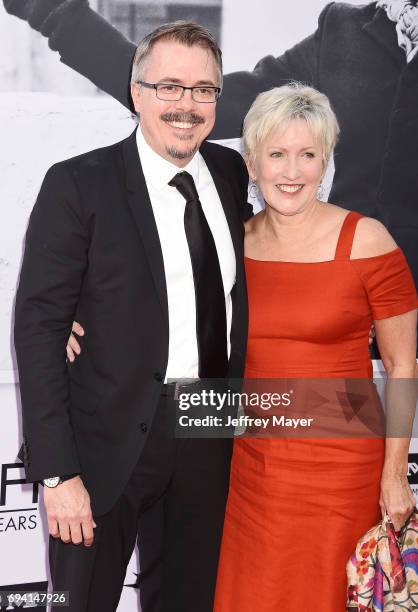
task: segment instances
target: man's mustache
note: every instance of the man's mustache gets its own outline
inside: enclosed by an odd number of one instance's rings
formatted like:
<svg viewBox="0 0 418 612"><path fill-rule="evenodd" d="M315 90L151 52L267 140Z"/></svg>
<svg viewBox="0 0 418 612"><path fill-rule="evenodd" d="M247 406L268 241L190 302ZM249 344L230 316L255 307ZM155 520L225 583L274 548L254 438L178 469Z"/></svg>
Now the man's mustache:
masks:
<svg viewBox="0 0 418 612"><path fill-rule="evenodd" d="M201 124L205 121L203 117L193 113L168 112L163 114L159 116L163 121L170 122L183 122L195 124Z"/></svg>

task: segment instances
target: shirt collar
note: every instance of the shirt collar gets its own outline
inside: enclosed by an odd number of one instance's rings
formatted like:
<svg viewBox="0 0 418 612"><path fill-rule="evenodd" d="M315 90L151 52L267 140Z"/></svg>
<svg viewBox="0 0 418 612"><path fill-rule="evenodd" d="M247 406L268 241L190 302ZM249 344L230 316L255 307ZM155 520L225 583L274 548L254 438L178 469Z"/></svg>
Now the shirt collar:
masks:
<svg viewBox="0 0 418 612"><path fill-rule="evenodd" d="M168 161L155 152L147 142L140 128L140 124L138 124L136 139L138 150L143 172L147 183L158 189L162 189L166 187L171 179L179 172L186 171L192 176L197 187L199 178L199 169L202 158L198 151L186 166L181 168Z"/></svg>

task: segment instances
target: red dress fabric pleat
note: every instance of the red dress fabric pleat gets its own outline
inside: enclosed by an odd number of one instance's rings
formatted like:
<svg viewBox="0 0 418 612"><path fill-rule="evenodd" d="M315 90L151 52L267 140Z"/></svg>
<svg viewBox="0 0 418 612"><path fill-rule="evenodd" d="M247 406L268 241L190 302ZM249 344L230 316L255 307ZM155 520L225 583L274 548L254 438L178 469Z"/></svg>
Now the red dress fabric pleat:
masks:
<svg viewBox="0 0 418 612"><path fill-rule="evenodd" d="M214 612L344 612L346 599L346 563L358 539L380 519L379 500L381 472L384 458L384 440L380 438L244 438L235 440ZM249 301L249 333L245 377L249 379L302 378L333 378L366 379L372 376L368 337L372 321L412 311L418 304L413 280L402 251L398 248L382 256L350 260L351 248L359 213L349 213L343 223L334 260L314 263L276 262L245 259Z"/></svg>

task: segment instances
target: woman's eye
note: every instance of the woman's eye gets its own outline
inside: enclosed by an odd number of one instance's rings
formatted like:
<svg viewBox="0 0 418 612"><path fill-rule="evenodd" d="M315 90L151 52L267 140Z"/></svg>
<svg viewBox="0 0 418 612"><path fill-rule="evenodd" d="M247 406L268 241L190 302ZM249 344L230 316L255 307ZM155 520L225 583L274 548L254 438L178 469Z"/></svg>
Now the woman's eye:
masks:
<svg viewBox="0 0 418 612"><path fill-rule="evenodd" d="M269 155L273 158L279 158L283 156L283 153L278 151L274 151L276 152L273 152Z"/></svg>
<svg viewBox="0 0 418 612"><path fill-rule="evenodd" d="M311 159L315 157L315 154L312 152L305 152L304 154L307 158Z"/></svg>

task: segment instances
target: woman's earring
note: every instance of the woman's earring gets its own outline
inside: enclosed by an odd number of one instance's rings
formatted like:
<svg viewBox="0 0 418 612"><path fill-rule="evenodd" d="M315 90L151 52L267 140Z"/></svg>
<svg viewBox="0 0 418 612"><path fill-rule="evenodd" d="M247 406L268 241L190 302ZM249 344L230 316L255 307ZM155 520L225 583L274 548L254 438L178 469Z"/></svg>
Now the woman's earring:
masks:
<svg viewBox="0 0 418 612"><path fill-rule="evenodd" d="M258 197L258 187L255 181L251 179L250 183L249 192L249 197L255 199Z"/></svg>
<svg viewBox="0 0 418 612"><path fill-rule="evenodd" d="M317 199L323 201L325 196L325 191L321 181L318 186L317 191Z"/></svg>

